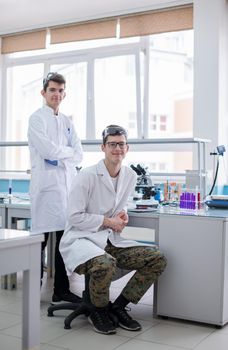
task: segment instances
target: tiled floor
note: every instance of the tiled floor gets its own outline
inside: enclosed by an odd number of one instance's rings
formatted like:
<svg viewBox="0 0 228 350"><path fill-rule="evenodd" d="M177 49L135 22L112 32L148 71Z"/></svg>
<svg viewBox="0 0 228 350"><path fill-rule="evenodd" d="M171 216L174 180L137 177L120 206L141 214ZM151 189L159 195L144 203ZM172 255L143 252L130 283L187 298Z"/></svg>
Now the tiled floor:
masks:
<svg viewBox="0 0 228 350"><path fill-rule="evenodd" d="M228 325L220 329L210 326L175 320L170 320L157 319L152 317L152 303L153 297L151 288L148 292L137 306L131 304L131 314L142 323L143 329L139 332L130 332L117 328L117 334L106 336L95 333L85 317L81 316L72 322L72 328L68 330L63 329L63 323L64 317L69 311L61 311L56 312L55 317L47 317L46 312L52 293L52 279L44 280L41 292L41 350L91 350L111 350L115 349L122 350L182 350L186 349L205 350L228 350ZM21 350L21 305L22 289L21 291L22 280L19 275L19 285L17 290L10 291L4 290L0 290L0 350ZM76 276L71 281L71 290L80 294L84 286L83 280L80 276ZM127 277L114 282L111 289L111 299L115 298L126 281Z"/></svg>

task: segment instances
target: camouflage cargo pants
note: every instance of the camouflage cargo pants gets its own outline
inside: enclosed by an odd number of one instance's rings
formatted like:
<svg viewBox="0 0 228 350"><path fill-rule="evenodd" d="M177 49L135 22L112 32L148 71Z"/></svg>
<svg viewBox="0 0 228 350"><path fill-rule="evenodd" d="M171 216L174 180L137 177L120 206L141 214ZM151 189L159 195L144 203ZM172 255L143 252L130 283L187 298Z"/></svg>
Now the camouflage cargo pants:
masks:
<svg viewBox="0 0 228 350"><path fill-rule="evenodd" d="M97 307L103 307L107 305L109 301L109 289L114 275L115 275L117 267L131 271L136 270L134 274L123 289L122 294L126 299L133 303L137 304L138 302L150 287L157 279L166 267L166 259L162 253L155 247L143 246L139 246L124 248L114 247L109 241L105 248L106 254L91 259L77 267L75 271L79 274L90 274L90 286L89 284L91 303Z"/></svg>

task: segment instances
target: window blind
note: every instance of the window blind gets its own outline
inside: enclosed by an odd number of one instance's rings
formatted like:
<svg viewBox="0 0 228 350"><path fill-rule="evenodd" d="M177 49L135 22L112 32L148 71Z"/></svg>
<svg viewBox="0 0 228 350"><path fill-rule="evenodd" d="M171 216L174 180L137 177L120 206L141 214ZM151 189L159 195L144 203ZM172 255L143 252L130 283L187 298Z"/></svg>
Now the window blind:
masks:
<svg viewBox="0 0 228 350"><path fill-rule="evenodd" d="M170 8L123 16L119 16L120 34L121 38L136 36L140 36L180 30L193 29L193 4L183 6ZM117 22L118 18L109 18L100 20L84 22L50 28L51 44L61 43L85 40L111 38L116 37ZM2 36L1 51L2 54L39 49L44 49L46 41L46 29L35 31Z"/></svg>
<svg viewBox="0 0 228 350"><path fill-rule="evenodd" d="M87 40L96 39L111 38L116 36L116 27L117 19L89 22L56 28L51 28L50 30L51 40L51 44L54 44L67 42Z"/></svg>
<svg viewBox="0 0 228 350"><path fill-rule="evenodd" d="M129 16L120 17L120 38L135 36L141 36L160 33L180 30L193 29L193 5L188 6L172 8L167 9L158 11L154 11L146 13Z"/></svg>
<svg viewBox="0 0 228 350"><path fill-rule="evenodd" d="M2 39L1 48L1 52L2 54L6 54L21 51L26 51L30 50L43 49L45 48L46 38L46 30L41 30L43 31L37 31L24 33L20 33L12 35L3 36Z"/></svg>

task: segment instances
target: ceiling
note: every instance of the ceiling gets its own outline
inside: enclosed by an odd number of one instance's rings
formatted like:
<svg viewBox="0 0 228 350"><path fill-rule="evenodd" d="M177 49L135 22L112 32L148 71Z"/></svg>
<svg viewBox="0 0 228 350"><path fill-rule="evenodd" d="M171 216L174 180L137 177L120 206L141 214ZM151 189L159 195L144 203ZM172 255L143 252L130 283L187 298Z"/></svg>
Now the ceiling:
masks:
<svg viewBox="0 0 228 350"><path fill-rule="evenodd" d="M35 28L45 28L56 25L71 23L124 14L128 13L132 13L172 6L194 2L191 0L0 0L0 34L7 34L31 30Z"/></svg>

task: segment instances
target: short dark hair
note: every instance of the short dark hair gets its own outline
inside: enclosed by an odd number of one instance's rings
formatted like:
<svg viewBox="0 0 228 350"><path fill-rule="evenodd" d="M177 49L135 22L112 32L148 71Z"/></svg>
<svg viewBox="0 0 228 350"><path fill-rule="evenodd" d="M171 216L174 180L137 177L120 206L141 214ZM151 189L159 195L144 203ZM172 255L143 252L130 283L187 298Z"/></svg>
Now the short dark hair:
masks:
<svg viewBox="0 0 228 350"><path fill-rule="evenodd" d="M115 136L116 135L124 135L127 140L127 131L122 127L118 125L109 125L103 130L102 134L103 144L105 144L109 135Z"/></svg>
<svg viewBox="0 0 228 350"><path fill-rule="evenodd" d="M47 75L47 77L43 79L43 90L46 91L49 84L49 81L53 81L59 84L63 84L66 85L66 81L64 77L60 74L56 72L49 72Z"/></svg>

